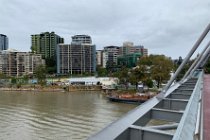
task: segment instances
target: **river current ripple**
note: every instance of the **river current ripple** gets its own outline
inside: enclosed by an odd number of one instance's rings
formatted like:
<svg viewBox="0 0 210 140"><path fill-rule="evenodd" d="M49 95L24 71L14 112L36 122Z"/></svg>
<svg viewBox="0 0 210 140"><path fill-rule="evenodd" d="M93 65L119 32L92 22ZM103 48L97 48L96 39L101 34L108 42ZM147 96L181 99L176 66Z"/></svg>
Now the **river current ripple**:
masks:
<svg viewBox="0 0 210 140"><path fill-rule="evenodd" d="M120 117L127 112L135 107L135 105L131 105L119 103L115 103L109 102L103 94L99 92L83 92L61 93L44 93L22 92L6 92L0 91L0 139L7 140L52 140L56 139L63 140L79 140L86 139L103 128L107 125Z"/></svg>

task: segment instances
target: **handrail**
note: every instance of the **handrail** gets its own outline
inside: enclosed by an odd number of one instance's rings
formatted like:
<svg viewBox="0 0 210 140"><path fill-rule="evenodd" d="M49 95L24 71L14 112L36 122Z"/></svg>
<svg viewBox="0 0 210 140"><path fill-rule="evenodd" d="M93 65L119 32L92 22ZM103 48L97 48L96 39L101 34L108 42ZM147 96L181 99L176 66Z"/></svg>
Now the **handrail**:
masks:
<svg viewBox="0 0 210 140"><path fill-rule="evenodd" d="M195 136L194 134L195 134L197 119L197 114L200 113L198 108L199 106L200 97L202 90L201 91L203 84L202 82L203 78L203 72L202 72L199 77L196 86L195 84L195 89L194 89L191 97L183 115L179 125L174 136L172 140L185 140L190 139L188 140L193 140Z"/></svg>
<svg viewBox="0 0 210 140"><path fill-rule="evenodd" d="M147 140L151 139L164 140L179 140L190 139L194 137L194 133L196 128L197 116L198 111L199 97L201 93L202 79L202 71L197 71L192 78L192 80L180 86L180 83L177 83L170 87L166 94L164 99L159 99L155 97L134 109L118 120L109 125L101 131L89 138L88 140L138 140ZM151 119L164 120L172 123L164 125L156 126L151 125L147 126L147 124ZM164 131L164 129L176 129L176 133L172 134L167 131ZM186 91L190 98L190 99L186 98ZM190 90L185 91L186 88ZM179 135L185 135L181 137ZM193 87L190 85L195 85ZM177 96L182 96L178 98ZM178 123L177 130L176 127Z"/></svg>

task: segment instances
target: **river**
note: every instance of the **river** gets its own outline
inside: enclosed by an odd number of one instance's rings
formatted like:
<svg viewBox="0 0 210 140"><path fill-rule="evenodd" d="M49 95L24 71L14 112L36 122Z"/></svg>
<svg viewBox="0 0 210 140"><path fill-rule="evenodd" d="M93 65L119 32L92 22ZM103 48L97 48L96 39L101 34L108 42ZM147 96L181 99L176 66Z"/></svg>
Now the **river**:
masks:
<svg viewBox="0 0 210 140"><path fill-rule="evenodd" d="M93 134L97 132L109 124L123 115L130 110L136 107L135 105L126 104L109 102L103 94L99 92L82 92L60 93L48 93L18 92L6 92L0 91L0 139L5 140L55 140L81 140L86 139Z"/></svg>

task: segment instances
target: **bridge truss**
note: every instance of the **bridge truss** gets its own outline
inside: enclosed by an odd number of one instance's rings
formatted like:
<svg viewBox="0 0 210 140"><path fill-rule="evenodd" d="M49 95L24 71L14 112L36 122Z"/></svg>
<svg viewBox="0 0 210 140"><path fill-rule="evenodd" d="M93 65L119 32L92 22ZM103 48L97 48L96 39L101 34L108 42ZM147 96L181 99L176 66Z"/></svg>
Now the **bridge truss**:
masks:
<svg viewBox="0 0 210 140"><path fill-rule="evenodd" d="M207 44L201 53L194 62L185 74L183 78L178 83L171 85L175 80L180 72L188 61L209 32L210 30L210 24L209 24L194 45L173 76L169 81L162 91L156 96L129 112L124 116L111 124L96 134L89 138L89 140L154 140L192 140L197 139L203 140L202 127L203 129L203 118L202 107L203 105L202 100L203 78L203 73L202 69L209 57L210 51L210 40Z"/></svg>

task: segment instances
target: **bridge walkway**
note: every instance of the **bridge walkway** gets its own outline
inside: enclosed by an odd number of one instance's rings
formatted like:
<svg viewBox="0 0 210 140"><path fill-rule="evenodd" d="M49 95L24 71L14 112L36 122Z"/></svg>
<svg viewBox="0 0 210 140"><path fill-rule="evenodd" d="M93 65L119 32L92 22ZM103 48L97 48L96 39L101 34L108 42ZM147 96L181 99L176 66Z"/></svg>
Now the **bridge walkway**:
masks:
<svg viewBox="0 0 210 140"><path fill-rule="evenodd" d="M204 116L203 115L204 119L203 117L204 121L204 126L203 130L204 140L210 140L210 75L205 75L204 78L204 92L203 96L204 102L203 110Z"/></svg>

